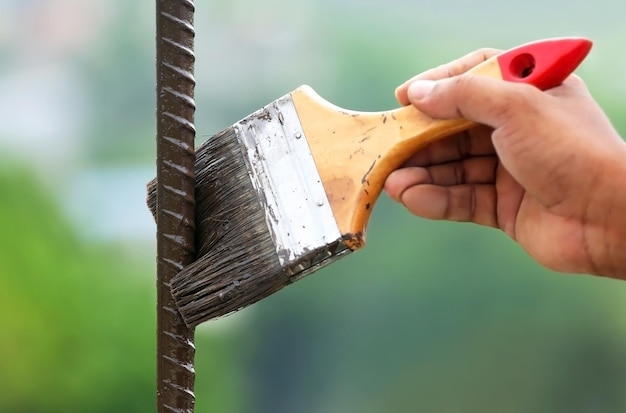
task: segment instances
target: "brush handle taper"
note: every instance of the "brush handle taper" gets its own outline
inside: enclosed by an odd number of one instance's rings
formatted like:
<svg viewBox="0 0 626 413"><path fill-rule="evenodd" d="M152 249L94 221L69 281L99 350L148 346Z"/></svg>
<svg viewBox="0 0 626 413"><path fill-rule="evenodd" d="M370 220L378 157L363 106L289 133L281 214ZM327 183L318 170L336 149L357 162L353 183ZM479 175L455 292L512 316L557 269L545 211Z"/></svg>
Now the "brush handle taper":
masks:
<svg viewBox="0 0 626 413"><path fill-rule="evenodd" d="M389 111L369 113L346 110L338 107L323 99L308 86L303 86L292 92L291 96L339 229L348 247L354 250L364 247L366 226L374 205L382 190L385 181L391 172L399 167L416 151L437 140L476 126L474 122L464 119L435 120L422 113L412 105ZM578 38L544 40L524 45L493 57L471 69L469 73L493 78L532 84L544 90L559 85L582 61L591 47L591 41Z"/></svg>

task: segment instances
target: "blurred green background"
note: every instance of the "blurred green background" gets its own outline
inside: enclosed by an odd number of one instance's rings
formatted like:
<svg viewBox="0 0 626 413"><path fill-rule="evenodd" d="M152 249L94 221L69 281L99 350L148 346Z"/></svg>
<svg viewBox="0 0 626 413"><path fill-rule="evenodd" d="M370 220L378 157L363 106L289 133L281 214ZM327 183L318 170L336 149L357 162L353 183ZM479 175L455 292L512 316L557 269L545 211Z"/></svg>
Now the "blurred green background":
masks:
<svg viewBox="0 0 626 413"><path fill-rule="evenodd" d="M466 224L434 223L416 219L382 196L369 226L367 248L232 316L202 325L197 331L197 412L253 413L373 412L626 412L626 284L601 278L553 274L539 267L502 233ZM155 226L144 204L146 182L155 175L154 3L146 0L0 0L0 412L151 412L155 405ZM336 105L358 110L381 110L396 107L392 89L411 75L484 46L507 48L543 37L581 35L596 41L593 51L578 71L619 129L626 134L623 97L626 92L625 3L612 0L447 1L401 0L247 1L196 1L197 125L199 142L305 82Z"/></svg>

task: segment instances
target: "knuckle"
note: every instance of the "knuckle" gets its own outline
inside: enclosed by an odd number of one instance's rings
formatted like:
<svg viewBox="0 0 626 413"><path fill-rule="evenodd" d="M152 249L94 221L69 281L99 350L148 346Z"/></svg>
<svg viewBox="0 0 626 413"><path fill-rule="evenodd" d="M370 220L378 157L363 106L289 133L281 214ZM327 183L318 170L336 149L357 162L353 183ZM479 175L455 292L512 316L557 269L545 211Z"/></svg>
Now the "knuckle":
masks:
<svg viewBox="0 0 626 413"><path fill-rule="evenodd" d="M455 77L451 81L451 90L450 92L456 102L463 102L468 101L473 99L473 91L476 87L476 77L472 75L464 75ZM457 116L462 117L466 117L461 108L457 104L456 112Z"/></svg>
<svg viewBox="0 0 626 413"><path fill-rule="evenodd" d="M470 187L472 188L468 189L469 193L469 220L473 222L477 222L478 220L478 213L477 215L478 207L478 195L475 187Z"/></svg>
<svg viewBox="0 0 626 413"><path fill-rule="evenodd" d="M466 92L467 90L468 89L473 87L477 80L475 75L469 74L465 74L461 76L459 76L454 78L454 82L456 85L457 90L460 92Z"/></svg>
<svg viewBox="0 0 626 413"><path fill-rule="evenodd" d="M523 113L527 115L540 109L542 98L545 95L538 89L528 85L515 85L514 93L511 93L510 98L509 107L513 109L512 113Z"/></svg>
<svg viewBox="0 0 626 413"><path fill-rule="evenodd" d="M568 77L574 81L582 83L584 83L583 79L578 75L574 73Z"/></svg>
<svg viewBox="0 0 626 413"><path fill-rule="evenodd" d="M501 50L500 49L484 47L476 50L474 53L483 57L485 60L501 52Z"/></svg>
<svg viewBox="0 0 626 413"><path fill-rule="evenodd" d="M457 185L461 185L467 183L465 163L461 162L457 162L454 166L455 181Z"/></svg>
<svg viewBox="0 0 626 413"><path fill-rule="evenodd" d="M528 85L522 84L511 84L511 93L508 93L507 98L502 104L494 107L495 115L500 119L504 121L511 121L518 117L528 119L535 114L541 111L543 94L540 90Z"/></svg>

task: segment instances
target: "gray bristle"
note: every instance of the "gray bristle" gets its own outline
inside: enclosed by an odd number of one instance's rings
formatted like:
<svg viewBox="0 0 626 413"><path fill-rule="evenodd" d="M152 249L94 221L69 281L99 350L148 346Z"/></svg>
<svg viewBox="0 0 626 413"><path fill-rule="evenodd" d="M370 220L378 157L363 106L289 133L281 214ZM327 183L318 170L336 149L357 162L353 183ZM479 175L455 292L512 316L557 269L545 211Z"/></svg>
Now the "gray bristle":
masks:
<svg viewBox="0 0 626 413"><path fill-rule="evenodd" d="M190 326L237 311L279 290L291 282L279 261L275 246L266 223L264 210L250 179L245 161L234 128L229 128L209 139L196 151L196 245L198 253L196 261L185 268L172 279L172 292L184 320ZM156 217L156 182L148 183L148 206Z"/></svg>

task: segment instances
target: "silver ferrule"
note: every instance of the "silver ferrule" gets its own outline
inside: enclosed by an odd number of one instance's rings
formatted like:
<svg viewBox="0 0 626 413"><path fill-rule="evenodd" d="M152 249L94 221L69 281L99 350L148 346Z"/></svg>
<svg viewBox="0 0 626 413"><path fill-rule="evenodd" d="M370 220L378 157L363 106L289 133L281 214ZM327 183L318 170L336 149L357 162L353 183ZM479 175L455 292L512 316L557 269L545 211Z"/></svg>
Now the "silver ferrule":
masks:
<svg viewBox="0 0 626 413"><path fill-rule="evenodd" d="M290 274L299 278L332 262L350 251L344 243L336 222L323 185L290 95L285 95L234 125L248 166L248 171L253 185L263 206L269 231L274 241L280 262Z"/></svg>

